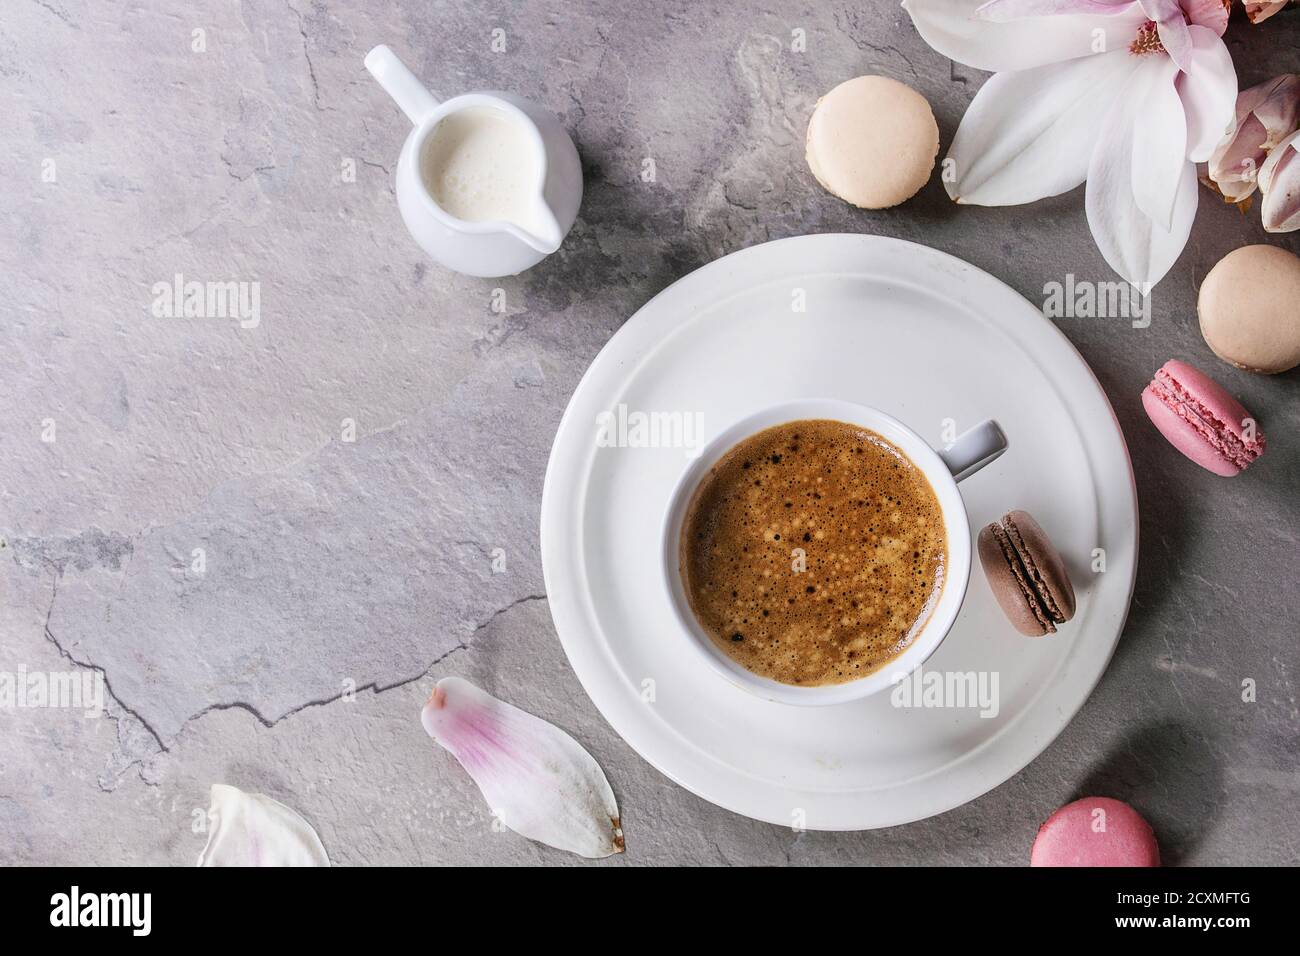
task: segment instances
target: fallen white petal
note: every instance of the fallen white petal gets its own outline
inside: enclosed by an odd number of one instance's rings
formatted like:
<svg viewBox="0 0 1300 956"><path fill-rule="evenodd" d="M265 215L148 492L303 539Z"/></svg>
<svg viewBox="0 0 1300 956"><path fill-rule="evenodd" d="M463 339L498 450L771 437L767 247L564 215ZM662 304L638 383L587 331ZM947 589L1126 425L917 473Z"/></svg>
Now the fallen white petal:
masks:
<svg viewBox="0 0 1300 956"><path fill-rule="evenodd" d="M964 115L948 154L956 179L944 183L954 201L989 206L1021 204L1066 192L1082 183L1105 116L1139 61L1123 50L1100 56L1081 58L1024 71L999 73L984 83Z"/></svg>
<svg viewBox="0 0 1300 956"><path fill-rule="evenodd" d="M589 858L599 858L623 851L624 845L617 804L604 773L591 755L564 731L489 694L464 679L449 677L439 681L421 713L422 724L429 735L456 757L477 784L493 813L506 827L530 839Z"/></svg>
<svg viewBox="0 0 1300 956"><path fill-rule="evenodd" d="M237 866L258 867L299 866L330 866L325 850L312 826L294 810L265 795L246 793L232 786L213 784L210 793L211 804L208 814L210 830L207 843L199 857L197 865L201 867Z"/></svg>
<svg viewBox="0 0 1300 956"><path fill-rule="evenodd" d="M1300 130L1296 130L1272 150L1260 170L1259 185L1263 195L1261 202L1261 217L1265 230L1271 233L1293 232L1300 228Z"/></svg>
<svg viewBox="0 0 1300 956"><path fill-rule="evenodd" d="M1140 96L1133 96L1118 101L1103 125L1100 139L1094 150L1088 171L1085 204L1089 225L1099 249L1112 268L1129 282L1148 287L1158 282L1174 264L1187 242L1198 201L1196 165L1186 161L1180 173L1170 230L1161 229L1138 207L1133 191L1133 150L1135 126L1143 106Z"/></svg>
<svg viewBox="0 0 1300 956"><path fill-rule="evenodd" d="M982 0L904 0L903 4L923 39L940 54L972 67L994 72L1024 70L1069 59L1126 48L1147 17L1136 3L1116 7L1114 13L1106 15L1069 15L1034 17L997 22L976 16Z"/></svg>
<svg viewBox="0 0 1300 956"><path fill-rule="evenodd" d="M1177 75L1176 87L1186 118L1186 158L1196 163L1209 161L1233 123L1237 99L1237 75L1230 55L1223 41L1209 28L1194 25L1189 28L1193 45L1188 70Z"/></svg>
<svg viewBox="0 0 1300 956"><path fill-rule="evenodd" d="M1141 115L1135 120L1133 132L1132 181L1133 194L1138 207L1163 230L1170 230L1182 168L1186 162L1187 123L1175 83L1176 69L1171 61L1156 62L1139 72L1142 81L1130 94L1142 102Z"/></svg>

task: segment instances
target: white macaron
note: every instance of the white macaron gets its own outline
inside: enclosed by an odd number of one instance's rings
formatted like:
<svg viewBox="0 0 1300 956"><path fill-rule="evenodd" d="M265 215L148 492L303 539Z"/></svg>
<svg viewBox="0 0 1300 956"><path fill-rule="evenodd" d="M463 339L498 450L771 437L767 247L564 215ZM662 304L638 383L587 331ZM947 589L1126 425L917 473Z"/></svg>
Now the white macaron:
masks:
<svg viewBox="0 0 1300 956"><path fill-rule="evenodd" d="M861 76L839 84L818 101L807 130L806 159L817 181L833 194L861 208L878 209L894 206L911 197L925 185L933 169L939 146L939 130L929 104L923 96L905 84L883 76Z"/></svg>

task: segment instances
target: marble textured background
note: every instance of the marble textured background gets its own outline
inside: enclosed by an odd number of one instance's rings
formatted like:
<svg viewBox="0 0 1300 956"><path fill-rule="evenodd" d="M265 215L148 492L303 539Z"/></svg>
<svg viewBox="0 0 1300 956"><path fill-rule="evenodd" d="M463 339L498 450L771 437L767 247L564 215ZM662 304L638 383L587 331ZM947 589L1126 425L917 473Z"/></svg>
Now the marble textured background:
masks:
<svg viewBox="0 0 1300 956"><path fill-rule="evenodd" d="M436 677L456 672L571 731L603 763L623 808L629 853L608 863L1024 863L1037 824L1059 804L1090 791L1130 799L1149 816L1172 863L1294 863L1300 858L1297 549L1300 544L1297 374L1257 378L1216 363L1196 331L1195 290L1207 270L1231 248L1266 239L1257 219L1203 195L1198 223L1178 265L1157 289L1150 329L1097 318L1058 321L1106 387L1130 445L1142 503L1142 557L1130 622L1108 674L1069 729L1024 772L969 805L916 825L860 834L797 833L737 817L687 794L642 762L597 715L566 664L548 614L538 558L538 505L552 433L580 374L620 323L664 286L713 258L764 240L810 232L874 232L927 243L989 270L1038 303L1048 281L1111 278L1086 229L1081 190L1024 208L956 208L936 181L901 209L859 212L820 191L802 163L802 134L816 96L853 74L880 72L914 85L932 101L946 143L984 76L934 54L894 2L426 2L13 0L0 24L0 80L10 112L0 146L0 671L94 669L112 691L105 719L39 709L0 711L0 863L192 863L204 841L189 825L213 781L269 793L305 814L337 863L575 863L572 858L492 828L473 783L421 730L417 711ZM393 199L392 168L408 124L361 68L366 50L388 42L439 95L485 88L514 89L560 113L583 155L588 186L579 222L558 255L518 278L479 281L446 273L426 259L403 230ZM1221 480L1177 457L1144 421L1137 395L1155 367L1173 355L1207 366L1261 418L1271 450L1242 478ZM151 286L175 275L260 282L262 323L153 317ZM1300 13L1256 27L1234 21L1228 43L1247 84L1300 66ZM1258 681L1258 703L1241 702L1240 681ZM505 550L508 573L491 574L492 549ZM657 182L640 181L643 157L655 158ZM790 51L793 29L806 30L807 52ZM193 549L205 550L206 573L191 571ZM341 441L343 419L356 422L356 442ZM505 290L506 311L492 311L492 289Z"/></svg>

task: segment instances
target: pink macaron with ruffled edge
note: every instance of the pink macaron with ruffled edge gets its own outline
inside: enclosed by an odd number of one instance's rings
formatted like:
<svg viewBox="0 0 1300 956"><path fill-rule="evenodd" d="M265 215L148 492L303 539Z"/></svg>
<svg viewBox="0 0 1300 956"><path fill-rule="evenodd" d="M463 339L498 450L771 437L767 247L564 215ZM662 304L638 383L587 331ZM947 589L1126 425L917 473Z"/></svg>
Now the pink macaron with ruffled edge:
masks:
<svg viewBox="0 0 1300 956"><path fill-rule="evenodd" d="M1157 371L1152 381L1142 393L1143 406L1149 418L1165 438L1180 452L1199 465L1221 476L1235 476L1262 454L1265 448L1265 439L1249 412L1213 380L1196 369L1178 360L1170 360Z"/></svg>
<svg viewBox="0 0 1300 956"><path fill-rule="evenodd" d="M1058 809L1040 828L1031 852L1030 867L1158 867L1160 863L1159 847L1151 827L1131 806L1119 800L1103 797L1085 797Z"/></svg>

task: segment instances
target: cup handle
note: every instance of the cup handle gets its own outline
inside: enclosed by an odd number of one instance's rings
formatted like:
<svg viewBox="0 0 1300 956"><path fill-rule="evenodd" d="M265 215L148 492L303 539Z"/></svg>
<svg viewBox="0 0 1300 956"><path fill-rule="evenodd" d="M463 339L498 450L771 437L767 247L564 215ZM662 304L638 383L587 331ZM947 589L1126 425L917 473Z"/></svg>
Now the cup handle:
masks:
<svg viewBox="0 0 1300 956"><path fill-rule="evenodd" d="M951 472L955 481L959 482L978 471L1001 455L1009 445L997 422L990 419L976 425L959 436L948 447L937 452Z"/></svg>
<svg viewBox="0 0 1300 956"><path fill-rule="evenodd" d="M364 62L366 68L392 98L413 124L417 126L438 107L438 102L433 96L387 45L377 45L366 56Z"/></svg>

